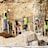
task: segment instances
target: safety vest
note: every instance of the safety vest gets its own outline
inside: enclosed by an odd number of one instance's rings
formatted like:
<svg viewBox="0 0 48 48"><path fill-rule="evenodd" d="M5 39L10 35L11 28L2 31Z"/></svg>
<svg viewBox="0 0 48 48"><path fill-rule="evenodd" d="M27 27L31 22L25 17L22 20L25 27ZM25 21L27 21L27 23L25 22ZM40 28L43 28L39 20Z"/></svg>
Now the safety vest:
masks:
<svg viewBox="0 0 48 48"><path fill-rule="evenodd" d="M2 15L3 19L7 19L7 17L5 15L6 12L5 11Z"/></svg>
<svg viewBox="0 0 48 48"><path fill-rule="evenodd" d="M45 29L48 29L48 24L46 25L45 21L44 24Z"/></svg>
<svg viewBox="0 0 48 48"><path fill-rule="evenodd" d="M28 19L26 18L24 18L24 24L25 26L28 22Z"/></svg>

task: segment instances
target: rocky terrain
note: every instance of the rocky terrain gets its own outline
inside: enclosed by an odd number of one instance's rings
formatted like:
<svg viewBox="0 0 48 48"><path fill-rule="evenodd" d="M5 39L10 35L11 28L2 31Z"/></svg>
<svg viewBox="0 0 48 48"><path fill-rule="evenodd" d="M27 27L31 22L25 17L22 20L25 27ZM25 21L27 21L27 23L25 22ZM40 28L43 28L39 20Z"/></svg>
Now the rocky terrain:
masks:
<svg viewBox="0 0 48 48"><path fill-rule="evenodd" d="M41 35L43 34L39 33L35 33L31 31L25 31L27 32L22 32L24 33L17 35L19 36L14 37L6 38L2 36L0 36L0 46L28 46L28 40L29 42L29 46L39 46L38 43L38 41L44 40L46 43L47 44L44 43L45 46L47 46L48 40L48 38ZM30 43L30 41L31 41L31 42ZM41 43L41 42L40 41L40 43ZM36 44L35 45L35 43L36 43Z"/></svg>
<svg viewBox="0 0 48 48"><path fill-rule="evenodd" d="M41 0L0 0L0 46L26 46L30 45L31 46L38 46L38 41L44 40L44 41L48 43L48 37L42 35L42 31L41 33L35 33L33 32L34 26L35 25L31 23L33 22L34 24L35 17L39 17L39 18L41 22L41 29L43 26L45 14L48 18L48 0L43 0L45 1ZM7 20L11 19L15 20L16 19L20 21L23 17L24 16L28 17L29 19L28 26L29 24L29 29L27 30L33 30L31 31L26 31L22 33L22 34L15 37L12 37L11 35L4 33L3 32L3 21L1 20L3 20L2 16L2 12L3 14L5 10L6 12L9 8L10 9L10 13L7 14L7 15L9 19ZM13 24L13 27L14 25L14 21L11 20ZM32 42L32 39L35 40L37 41ZM11 37L9 38L6 37ZM14 26L13 28L14 30ZM29 41L28 39L29 37ZM31 42L30 40L31 38ZM21 23L22 23L22 22L21 21ZM1 33L1 31L2 31L2 32ZM32 36L29 36L30 35ZM35 38L35 36L36 36L36 37ZM34 44L33 45L33 43L34 43ZM36 44L35 45L35 43L36 43ZM42 43L42 45L43 45L43 44ZM45 43L45 45L46 45L46 44Z"/></svg>

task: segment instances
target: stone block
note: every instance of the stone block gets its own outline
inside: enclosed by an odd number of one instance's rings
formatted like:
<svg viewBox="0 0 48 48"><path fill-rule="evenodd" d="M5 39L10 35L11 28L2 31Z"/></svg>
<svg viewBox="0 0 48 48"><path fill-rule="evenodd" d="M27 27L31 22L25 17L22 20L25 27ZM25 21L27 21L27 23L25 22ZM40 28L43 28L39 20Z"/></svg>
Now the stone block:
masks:
<svg viewBox="0 0 48 48"><path fill-rule="evenodd" d="M27 41L37 40L37 38L35 34L30 34L29 36L28 34Z"/></svg>

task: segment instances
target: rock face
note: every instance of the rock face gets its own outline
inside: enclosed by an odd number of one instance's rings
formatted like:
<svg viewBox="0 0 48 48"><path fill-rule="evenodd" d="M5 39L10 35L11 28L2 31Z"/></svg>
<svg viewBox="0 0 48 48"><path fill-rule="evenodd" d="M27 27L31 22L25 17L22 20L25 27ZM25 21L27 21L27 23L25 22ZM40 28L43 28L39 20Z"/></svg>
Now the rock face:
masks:
<svg viewBox="0 0 48 48"><path fill-rule="evenodd" d="M26 16L29 17L30 21L32 22L33 20L32 19L33 19L33 16L39 16L39 18L42 18L42 16L44 16L45 15L45 7L48 8L46 7L46 2L48 2L48 1L43 1L42 4L39 3L40 2L40 0L6 0L6 2L2 4L0 4L0 14L2 16L2 13L8 9L10 9L11 10L10 13L8 15L10 19L19 19L22 18L23 16ZM12 1L16 1L13 3ZM48 13L46 13L47 15ZM29 22L30 24L32 24ZM7 3L7 2L9 2ZM48 10L46 9L46 10ZM5 1L5 0L4 0ZM47 3L48 4L48 3ZM47 5L48 6L48 5ZM48 12L48 11L47 11ZM1 20L0 20L1 21ZM41 21L42 21L42 20ZM30 25L31 26L31 25ZM33 25L32 26L33 26Z"/></svg>
<svg viewBox="0 0 48 48"><path fill-rule="evenodd" d="M8 16L10 19L19 19L22 18L24 16L30 17L31 16L32 19L32 16L35 16L36 15L36 13L38 13L38 11L39 9L37 10L37 12L35 13L35 11L37 8L35 9L36 6L37 4L36 4L36 1L34 1L33 2L31 1L31 2L26 2L30 0L25 0L25 3L21 3L24 2L24 0L21 1L21 0L18 2L17 3L3 3L3 4L0 4L0 14L2 16L2 14L4 11L7 11L7 9L10 9L11 10L10 13L8 14ZM0 20L1 21L1 20ZM2 22L1 23L2 23Z"/></svg>
<svg viewBox="0 0 48 48"><path fill-rule="evenodd" d="M28 24L30 25L29 28L31 27L31 31L33 28L33 23L32 25L33 17L39 16L40 19L42 19L42 15L43 16L47 15L48 17L48 0L43 0L45 1L40 0L42 1L38 0L0 0L0 2L3 2L1 3L0 4L0 16L1 14L0 21L0 31L1 31L3 27L2 28L3 24L2 17L2 12L3 14L5 10L6 12L9 8L10 9L10 13L7 14L9 15L7 15L9 19L14 19L13 21L11 20L13 23L14 26L14 21L16 19L22 19L23 17L24 16L29 17L29 23ZM22 46L26 46L27 45L26 42L26 38L25 37L30 33L25 33L23 34L18 36L13 39L14 38L10 38L6 39L2 37L0 37L0 45L8 45L6 46L10 45L9 46L11 45L20 46L18 45ZM38 39L40 40L44 39L45 40L47 39L43 38L41 38L43 37L38 35ZM43 23L43 20L40 21ZM29 37L31 40L33 39ZM21 39L22 37L22 41ZM46 40L48 41L48 39ZM3 42L4 40L5 42ZM14 28L14 27L13 26L13 28ZM9 36L10 36L10 35L9 34ZM33 36L34 38L34 35ZM41 39L39 39L39 38L40 38ZM2 39L2 40L1 41L1 39ZM5 41L5 40L6 40L7 41ZM17 43L17 41L18 41L18 42Z"/></svg>
<svg viewBox="0 0 48 48"><path fill-rule="evenodd" d="M4 11L8 9L11 9L11 12L13 15L13 17L16 16L17 19L17 16L21 16L19 18L25 15L25 16L33 16L36 15L36 13L39 13L38 11L39 11L39 9L40 7L39 7L38 3L36 2L36 0L30 2L26 2L31 0L19 0L17 3L3 3L3 4L0 4L1 5L0 8L2 8L2 10L0 9L1 11L0 11L2 13ZM25 1L25 3L21 3ZM37 8L38 10L36 10ZM18 2L20 2L18 3ZM3 8L2 7L3 7ZM35 8L36 7L36 8Z"/></svg>

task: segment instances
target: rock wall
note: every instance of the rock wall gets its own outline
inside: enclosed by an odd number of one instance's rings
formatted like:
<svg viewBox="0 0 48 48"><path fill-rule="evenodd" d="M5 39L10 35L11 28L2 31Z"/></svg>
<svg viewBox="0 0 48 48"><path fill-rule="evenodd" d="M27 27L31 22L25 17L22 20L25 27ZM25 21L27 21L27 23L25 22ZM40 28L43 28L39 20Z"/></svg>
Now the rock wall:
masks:
<svg viewBox="0 0 48 48"><path fill-rule="evenodd" d="M38 2L40 2L40 0L14 0L15 2L14 3L12 2L11 3L9 1L11 1L11 0L8 0L8 1L6 0L7 2L4 3L0 3L0 15L2 15L2 14L5 10L10 9L11 10L10 13L8 14L9 18L18 19L22 18L23 16L26 16L30 18L32 18L33 16L42 16L45 15L45 6L46 6L45 3L46 3L46 1L43 1L43 3L42 4ZM12 0L13 1L13 0ZM8 2L8 3L7 3ZM45 5L45 6L44 5ZM41 17L40 18L41 18Z"/></svg>

